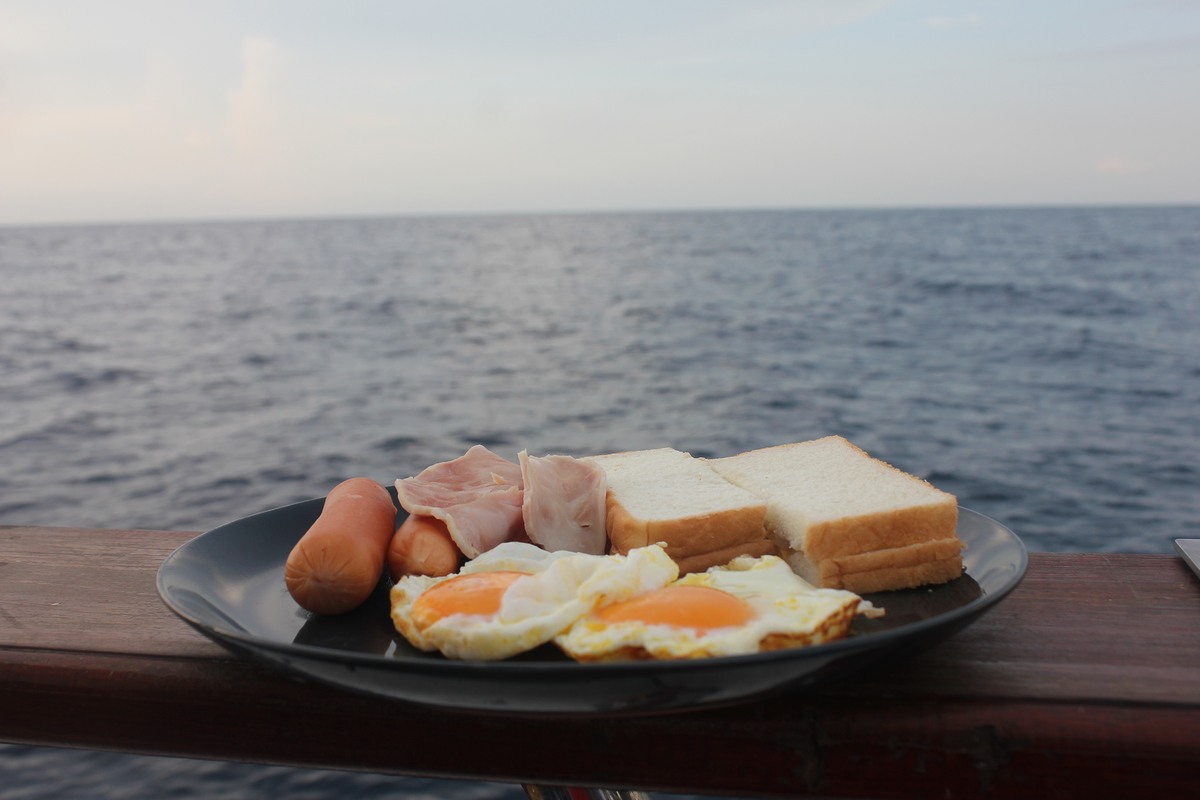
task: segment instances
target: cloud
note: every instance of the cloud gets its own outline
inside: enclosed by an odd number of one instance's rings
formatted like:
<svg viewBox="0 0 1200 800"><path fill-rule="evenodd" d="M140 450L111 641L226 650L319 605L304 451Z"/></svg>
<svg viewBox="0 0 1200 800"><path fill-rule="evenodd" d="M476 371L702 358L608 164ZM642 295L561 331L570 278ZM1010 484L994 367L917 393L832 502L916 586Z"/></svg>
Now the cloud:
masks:
<svg viewBox="0 0 1200 800"><path fill-rule="evenodd" d="M1184 35L1122 42L1098 47L1090 47L1073 51L1068 54L1081 58L1111 59L1116 58L1192 57L1200 48L1200 35Z"/></svg>
<svg viewBox="0 0 1200 800"><path fill-rule="evenodd" d="M810 0L806 2L794 2L741 5L733 4L730 8L736 15L726 23L739 24L748 31L761 33L781 30L791 34L802 32L813 32L857 24L877 16L894 4L892 0L860 0L829 3L822 0Z"/></svg>
<svg viewBox="0 0 1200 800"><path fill-rule="evenodd" d="M1107 175L1125 175L1138 173L1143 171L1143 165L1139 162L1127 158L1115 157L1108 157L1100 160L1094 166L1095 172Z"/></svg>
<svg viewBox="0 0 1200 800"><path fill-rule="evenodd" d="M937 30L952 30L977 27L984 23L981 15L974 13L954 16L943 15L926 17L921 22L922 27Z"/></svg>
<svg viewBox="0 0 1200 800"><path fill-rule="evenodd" d="M241 41L239 65L230 64L224 90L194 73L191 63L177 54L139 52L129 79L94 98L78 99L74 93L44 91L36 95L28 79L21 87L21 102L0 102L0 183L12 191L0 192L0 219L46 218L91 219L101 216L188 216L254 210L236 205L243 202L267 209L284 203L295 190L289 183L288 158L295 155L294 136L287 135L294 112L286 105L287 51L271 39L247 36Z"/></svg>
<svg viewBox="0 0 1200 800"><path fill-rule="evenodd" d="M0 53L7 59L23 56L40 54L49 48L51 40L44 28L18 16L10 9L0 9Z"/></svg>
<svg viewBox="0 0 1200 800"><path fill-rule="evenodd" d="M1197 109L1185 102L1200 32L1190 20L1139 21L1115 12L1082 29L1068 15L943 3L920 11L886 0L762 0L638 6L638 24L604 4L482 4L481 18L387 3L370 13L267 14L237 5L181 22L176 4L123 3L81 26L73 3L16 4L0 2L0 223L23 220L256 216L705 205L870 204L1155 199L1195 202ZM959 40L987 31L987 47L964 53Z"/></svg>
<svg viewBox="0 0 1200 800"><path fill-rule="evenodd" d="M236 152L259 155L273 151L282 134L282 100L281 93L285 62L284 49L270 39L259 37L247 37L242 42L243 69L239 83L227 96L227 110L223 128Z"/></svg>

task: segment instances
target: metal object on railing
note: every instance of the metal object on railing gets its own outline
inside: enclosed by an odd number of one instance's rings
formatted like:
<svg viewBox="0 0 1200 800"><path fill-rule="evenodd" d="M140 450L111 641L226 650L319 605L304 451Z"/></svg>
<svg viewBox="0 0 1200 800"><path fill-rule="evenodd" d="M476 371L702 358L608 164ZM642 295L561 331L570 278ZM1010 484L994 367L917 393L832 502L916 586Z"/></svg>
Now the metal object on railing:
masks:
<svg viewBox="0 0 1200 800"><path fill-rule="evenodd" d="M1200 539L1175 539L1175 548L1180 556L1191 568L1200 577Z"/></svg>

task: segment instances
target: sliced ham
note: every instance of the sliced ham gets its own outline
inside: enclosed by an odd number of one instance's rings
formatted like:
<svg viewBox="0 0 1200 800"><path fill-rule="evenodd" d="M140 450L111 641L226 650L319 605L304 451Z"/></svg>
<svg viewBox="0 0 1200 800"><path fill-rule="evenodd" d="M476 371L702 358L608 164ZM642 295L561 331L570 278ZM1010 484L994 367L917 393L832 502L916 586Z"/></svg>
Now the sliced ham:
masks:
<svg viewBox="0 0 1200 800"><path fill-rule="evenodd" d="M522 512L525 530L530 540L548 551L565 550L600 555L605 553L608 542L605 525L605 500L607 485L603 468L593 462L560 455L532 457L524 450L518 454L524 489Z"/></svg>
<svg viewBox="0 0 1200 800"><path fill-rule="evenodd" d="M400 505L411 514L429 515L443 521L456 545L469 558L473 558L503 542L525 539L522 513L523 487L521 467L497 455L481 445L474 445L462 457L430 466L416 476L397 480L396 487Z"/></svg>

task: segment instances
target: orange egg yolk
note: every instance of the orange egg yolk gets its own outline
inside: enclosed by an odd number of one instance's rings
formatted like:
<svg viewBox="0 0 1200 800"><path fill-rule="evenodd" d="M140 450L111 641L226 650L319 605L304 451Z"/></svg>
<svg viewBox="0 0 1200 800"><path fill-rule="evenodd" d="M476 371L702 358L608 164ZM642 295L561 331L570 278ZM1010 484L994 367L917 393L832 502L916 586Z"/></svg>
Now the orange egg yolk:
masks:
<svg viewBox="0 0 1200 800"><path fill-rule="evenodd" d="M412 618L418 629L424 629L445 617L456 615L493 615L499 610L504 593L514 582L528 573L513 571L496 571L458 575L436 584L421 594L414 603L412 609Z"/></svg>
<svg viewBox="0 0 1200 800"><path fill-rule="evenodd" d="M700 629L714 629L745 624L755 616L751 607L740 599L724 591L704 586L672 585L655 590L630 600L609 605L595 612L595 616L603 623L639 622L650 625L662 625Z"/></svg>

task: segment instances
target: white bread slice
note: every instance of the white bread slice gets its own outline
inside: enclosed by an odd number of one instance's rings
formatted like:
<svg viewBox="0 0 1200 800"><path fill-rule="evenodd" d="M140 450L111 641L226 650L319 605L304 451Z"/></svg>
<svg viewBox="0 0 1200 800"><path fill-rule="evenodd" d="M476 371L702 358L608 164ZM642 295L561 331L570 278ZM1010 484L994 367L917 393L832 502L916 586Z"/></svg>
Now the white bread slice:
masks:
<svg viewBox="0 0 1200 800"><path fill-rule="evenodd" d="M726 563L736 555L761 555L775 552L775 546L764 527L766 505L758 496L725 480L701 459L671 447L593 456L589 458L604 469L607 481L606 526L613 549L619 553L661 542L666 551L681 567L681 571L701 571L707 567Z"/></svg>
<svg viewBox="0 0 1200 800"><path fill-rule="evenodd" d="M961 554L961 542L957 542L959 546L953 556L906 566L896 565L863 572L826 574L827 565L831 559L821 563L822 579L829 588L840 588L862 594L945 583L961 576L963 572L963 560ZM938 540L947 543L951 540Z"/></svg>
<svg viewBox="0 0 1200 800"><path fill-rule="evenodd" d="M828 588L838 588L860 593L946 582L961 575L963 567L961 553L964 544L956 537L931 540L927 542L842 557L832 557L814 564L802 555L788 550L785 556L795 571L812 584Z"/></svg>
<svg viewBox="0 0 1200 800"><path fill-rule="evenodd" d="M956 534L958 508L955 497L864 452L841 436L832 436L811 441L769 447L707 462L723 477L763 498L768 507L765 524L796 571L815 585L859 591L876 591L942 582L962 574L961 543Z"/></svg>

